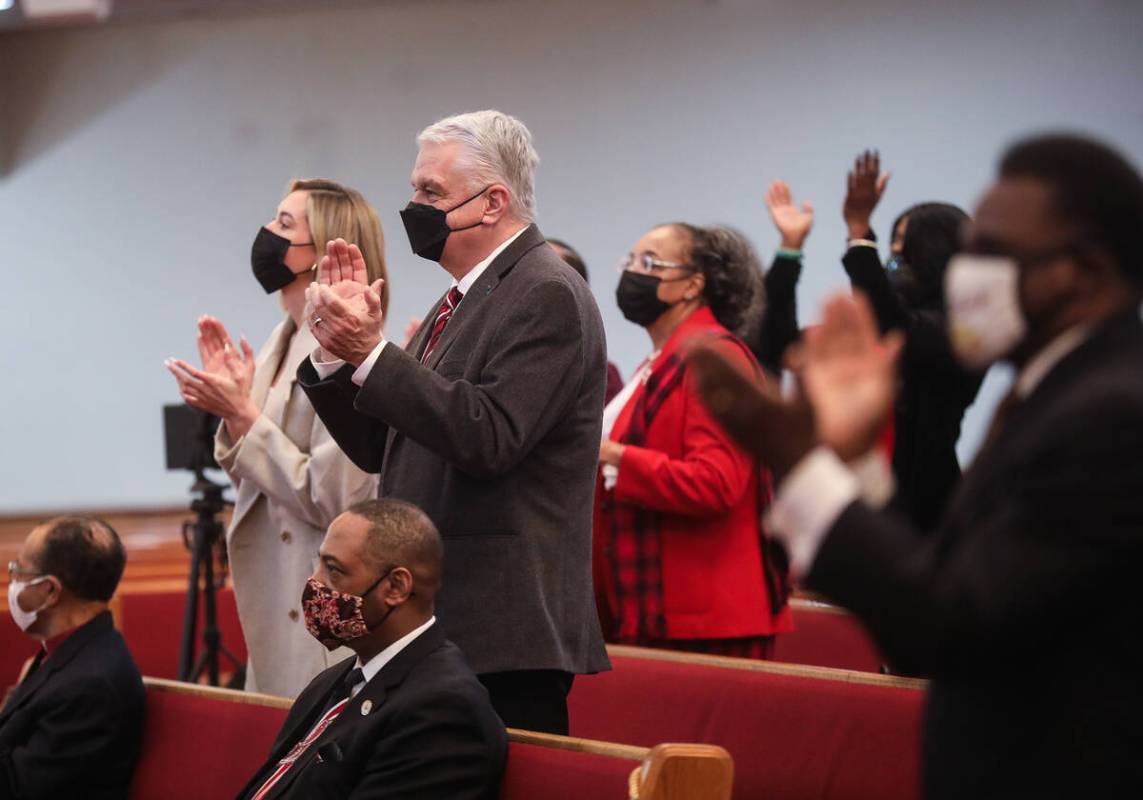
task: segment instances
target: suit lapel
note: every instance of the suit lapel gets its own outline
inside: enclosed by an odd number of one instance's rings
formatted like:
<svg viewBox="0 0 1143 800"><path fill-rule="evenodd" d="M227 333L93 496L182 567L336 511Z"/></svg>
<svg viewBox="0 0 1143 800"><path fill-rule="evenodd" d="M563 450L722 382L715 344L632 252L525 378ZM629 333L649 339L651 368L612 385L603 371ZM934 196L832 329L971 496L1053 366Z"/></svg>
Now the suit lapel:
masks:
<svg viewBox="0 0 1143 800"><path fill-rule="evenodd" d="M1003 498L1008 489L1006 481L997 478L1009 473L1023 460L1033 453L1036 443L1042 435L1042 417L1051 411L1060 392L1083 381L1085 373L1101 358L1118 351L1120 341L1133 334L1137 336L1141 325L1138 317L1133 313L1110 320L1092 332L1088 339L1059 361L1047 374L1029 396L1012 409L994 440L984 447L964 475L951 501L942 527L941 544L947 547L980 516L989 512L993 507L990 500L993 496Z"/></svg>
<svg viewBox="0 0 1143 800"><path fill-rule="evenodd" d="M50 657L41 660L40 664L15 690L0 714L0 724L7 720L9 716L25 704L47 683L51 676L63 668L97 635L112 628L112 624L110 612L104 611L72 633Z"/></svg>
<svg viewBox="0 0 1143 800"><path fill-rule="evenodd" d="M287 319L276 327L267 345L257 360L254 378L251 388L251 398L259 408L263 408L276 371L295 328L291 319Z"/></svg>
<svg viewBox="0 0 1143 800"><path fill-rule="evenodd" d="M416 665L446 640L439 623L435 623L402 650L348 702L344 709L322 734L310 746L291 770L284 775L266 799L277 798L313 764L321 747L328 742L341 737L382 708L389 692L396 688ZM295 725L289 736L282 739L286 744L276 749L272 757L274 763L281 759L293 745L308 733L324 709L324 702L306 714L307 725ZM337 681L343 680L355 662L347 660L346 669L337 671ZM334 684L330 683L321 696L327 699Z"/></svg>
<svg viewBox="0 0 1143 800"><path fill-rule="evenodd" d="M454 311L426 365L434 371L449 348L459 335L467 320L475 318L481 306L489 297L501 280L515 265L525 253L546 241L536 226L532 223L507 248L494 259L464 296L461 302Z"/></svg>
<svg viewBox="0 0 1143 800"><path fill-rule="evenodd" d="M297 709L297 702L280 733L267 760L258 773L243 790L239 797L245 797L258 790L276 769L279 763L300 740L308 734L326 709L326 704L335 686L344 680L349 671L355 667L356 659L350 658L341 663L341 668L332 670L306 699L307 708ZM281 778L266 796L266 800L280 797L309 763L320 743L315 742Z"/></svg>

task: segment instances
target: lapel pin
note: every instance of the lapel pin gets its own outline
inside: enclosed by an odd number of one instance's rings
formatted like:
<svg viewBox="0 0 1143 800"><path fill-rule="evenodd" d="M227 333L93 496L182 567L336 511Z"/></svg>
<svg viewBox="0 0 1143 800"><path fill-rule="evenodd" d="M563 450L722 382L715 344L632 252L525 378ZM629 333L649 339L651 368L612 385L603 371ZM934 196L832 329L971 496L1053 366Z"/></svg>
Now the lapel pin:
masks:
<svg viewBox="0 0 1143 800"><path fill-rule="evenodd" d="M368 715L371 711L373 707L372 700L366 699L362 704L360 708L360 712L362 716Z"/></svg>

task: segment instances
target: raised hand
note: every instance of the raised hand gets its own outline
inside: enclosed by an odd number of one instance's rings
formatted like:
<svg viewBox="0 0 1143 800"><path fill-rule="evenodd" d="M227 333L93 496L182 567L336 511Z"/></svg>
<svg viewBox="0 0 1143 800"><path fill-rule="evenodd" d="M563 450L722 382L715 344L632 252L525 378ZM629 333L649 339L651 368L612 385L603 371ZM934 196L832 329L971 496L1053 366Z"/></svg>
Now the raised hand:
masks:
<svg viewBox="0 0 1143 800"><path fill-rule="evenodd" d="M880 153L868 150L857 156L853 170L847 174L847 191L843 204L843 216L847 226L849 238L865 238L871 229L870 222L872 214L885 190L891 173L880 174Z"/></svg>
<svg viewBox="0 0 1143 800"><path fill-rule="evenodd" d="M776 384L759 381L756 376L746 374L713 342L699 341L689 349L686 360L696 379L700 395L716 419L738 443L771 469L776 481L780 481L817 443L812 410L801 397L783 398Z"/></svg>
<svg viewBox="0 0 1143 800"><path fill-rule="evenodd" d="M810 201L806 200L800 208L794 204L788 184L780 180L776 180L771 183L766 196L766 203L771 217L781 236L781 247L793 250L800 250L813 225L813 207Z"/></svg>
<svg viewBox="0 0 1143 800"><path fill-rule="evenodd" d="M370 285L353 283L362 289L348 297L337 291L337 287L348 282L343 281L332 286L319 283L308 286L306 311L310 329L323 351L356 366L360 365L381 341L384 322L381 300L384 282L381 278Z"/></svg>
<svg viewBox="0 0 1143 800"><path fill-rule="evenodd" d="M220 321L208 315L204 315L199 318L198 323L197 345L203 370L212 373L221 373L226 371L225 358L225 350L234 346L228 333Z"/></svg>
<svg viewBox="0 0 1143 800"><path fill-rule="evenodd" d="M871 450L892 413L897 386L896 361L904 341L903 335L896 330L880 338L877 322L868 301L862 293L834 297L824 307L822 324L806 330L803 342L793 359L800 368L800 384L813 409L818 438L845 460L855 459Z"/></svg>
<svg viewBox="0 0 1143 800"><path fill-rule="evenodd" d="M344 239L338 238L327 243L327 252L319 262L317 281L310 286L322 285L330 287L336 295L346 300L354 300L360 297L369 286L367 265L360 250L357 245L348 243Z"/></svg>
<svg viewBox="0 0 1143 800"><path fill-rule="evenodd" d="M238 354L228 339L220 351L210 349L217 341L211 336L205 337L200 334L200 341L207 340L200 347L200 353L206 347L213 368L200 370L179 359L167 359L165 365L177 380L184 401L193 406L222 418L235 440L246 434L260 413L251 396L255 365L254 353L245 338L241 338L242 355Z"/></svg>
<svg viewBox="0 0 1143 800"><path fill-rule="evenodd" d="M831 448L844 460L851 460L870 451L893 410L897 379L895 365L904 337L897 331L879 339L877 325L867 300L860 294L839 296L826 303L822 324L806 331L805 343L791 358L799 373L801 391L786 399L774 388L746 375L711 344L699 344L686 357L697 378L700 394L718 421L745 448L771 467L779 481L819 442Z"/></svg>

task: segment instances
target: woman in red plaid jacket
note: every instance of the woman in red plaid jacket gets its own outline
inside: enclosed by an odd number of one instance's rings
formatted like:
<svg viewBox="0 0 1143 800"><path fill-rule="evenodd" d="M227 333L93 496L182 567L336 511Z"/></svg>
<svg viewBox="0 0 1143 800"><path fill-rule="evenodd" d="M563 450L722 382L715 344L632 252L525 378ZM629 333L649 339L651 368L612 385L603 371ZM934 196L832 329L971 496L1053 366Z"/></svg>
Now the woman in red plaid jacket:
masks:
<svg viewBox="0 0 1143 800"><path fill-rule="evenodd" d="M593 568L597 603L605 637L614 642L759 658L769 655L774 635L792 629L784 556L770 547L761 519L771 495L767 469L737 447L706 411L682 359L687 342L696 337L715 337L748 370L761 371L738 334L755 325L762 298L761 271L750 244L732 229L675 223L651 229L624 261L616 299L626 319L647 329L653 351L605 410L594 514Z"/></svg>

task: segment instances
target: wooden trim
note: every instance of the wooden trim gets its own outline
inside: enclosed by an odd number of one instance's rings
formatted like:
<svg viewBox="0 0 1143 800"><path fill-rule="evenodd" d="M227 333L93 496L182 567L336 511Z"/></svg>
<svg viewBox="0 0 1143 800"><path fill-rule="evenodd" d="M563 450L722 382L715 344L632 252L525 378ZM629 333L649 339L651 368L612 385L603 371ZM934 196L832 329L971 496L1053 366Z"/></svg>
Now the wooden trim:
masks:
<svg viewBox="0 0 1143 800"><path fill-rule="evenodd" d="M851 612L844 608L820 599L805 597L791 597L787 603L794 612L822 613L833 614L857 619Z"/></svg>
<svg viewBox="0 0 1143 800"><path fill-rule="evenodd" d="M188 502L176 505L166 504L154 506L114 507L82 507L21 510L0 514L0 525L25 523L35 525L56 517L67 516L94 516L98 518L113 517L121 519L130 518L184 514L190 519L195 514L190 508L190 497L188 493ZM193 475L187 471L188 487Z"/></svg>
<svg viewBox="0 0 1143 800"><path fill-rule="evenodd" d="M823 680L829 680L915 690L925 690L929 682L922 679L883 675L867 672L815 666L789 664L760 660L690 653L622 645L607 645L609 655L630 658L665 661L709 667L735 669Z"/></svg>
<svg viewBox="0 0 1143 800"><path fill-rule="evenodd" d="M221 688L152 677L143 677L146 688L168 693L185 695L248 705L265 706L281 709L289 709L294 702L290 698L273 695Z"/></svg>
<svg viewBox="0 0 1143 800"><path fill-rule="evenodd" d="M513 728L507 728L509 740L520 744L526 744L637 761L641 762L651 755L651 749L637 746L536 732Z"/></svg>

